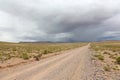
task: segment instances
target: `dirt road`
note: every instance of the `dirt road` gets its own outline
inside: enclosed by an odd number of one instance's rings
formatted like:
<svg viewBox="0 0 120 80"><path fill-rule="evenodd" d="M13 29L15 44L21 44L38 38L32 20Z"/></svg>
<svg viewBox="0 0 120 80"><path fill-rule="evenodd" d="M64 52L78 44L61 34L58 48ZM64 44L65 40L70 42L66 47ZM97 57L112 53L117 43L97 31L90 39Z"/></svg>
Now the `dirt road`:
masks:
<svg viewBox="0 0 120 80"><path fill-rule="evenodd" d="M31 63L32 64L23 65L16 67L11 68L6 70L1 70L0 73L0 80L93 80L92 77L92 67L90 58L89 43L88 45L83 47L74 49L75 50L70 50L66 52L66 51L62 54L58 55L45 59L44 59L40 61Z"/></svg>

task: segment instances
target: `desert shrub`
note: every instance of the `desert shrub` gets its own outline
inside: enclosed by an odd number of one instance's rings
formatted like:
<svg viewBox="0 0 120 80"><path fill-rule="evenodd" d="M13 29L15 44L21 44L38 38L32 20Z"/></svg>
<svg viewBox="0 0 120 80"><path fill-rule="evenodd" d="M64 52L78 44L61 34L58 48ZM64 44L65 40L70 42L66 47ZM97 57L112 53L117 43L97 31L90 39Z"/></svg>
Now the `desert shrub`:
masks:
<svg viewBox="0 0 120 80"><path fill-rule="evenodd" d="M94 48L95 51L99 51L99 49L98 48Z"/></svg>
<svg viewBox="0 0 120 80"><path fill-rule="evenodd" d="M114 69L112 70L120 70L120 68L118 66L116 66L112 68Z"/></svg>
<svg viewBox="0 0 120 80"><path fill-rule="evenodd" d="M14 51L17 51L17 49L15 48L11 49Z"/></svg>
<svg viewBox="0 0 120 80"><path fill-rule="evenodd" d="M102 54L106 54L110 55L110 53L106 51Z"/></svg>
<svg viewBox="0 0 120 80"><path fill-rule="evenodd" d="M2 54L0 54L0 59L2 62Z"/></svg>
<svg viewBox="0 0 120 80"><path fill-rule="evenodd" d="M106 66L104 66L104 70L106 71L110 71L110 66L108 65Z"/></svg>
<svg viewBox="0 0 120 80"><path fill-rule="evenodd" d="M34 56L35 60L38 61L39 61L42 56L42 54L37 54L39 55Z"/></svg>
<svg viewBox="0 0 120 80"><path fill-rule="evenodd" d="M53 50L48 50L48 53L52 53L56 51ZM59 51L59 50L58 49L58 51Z"/></svg>
<svg viewBox="0 0 120 80"><path fill-rule="evenodd" d="M48 50L44 50L43 53L44 54L48 54L49 53Z"/></svg>
<svg viewBox="0 0 120 80"><path fill-rule="evenodd" d="M113 50L113 52L116 52L116 50Z"/></svg>
<svg viewBox="0 0 120 80"><path fill-rule="evenodd" d="M109 57L109 58L116 59L115 55L113 54L112 53Z"/></svg>
<svg viewBox="0 0 120 80"><path fill-rule="evenodd" d="M118 57L117 59L116 57L116 61L119 65L120 63L120 57Z"/></svg>
<svg viewBox="0 0 120 80"><path fill-rule="evenodd" d="M98 59L103 61L104 60L104 56L99 54L100 55L93 55L98 58Z"/></svg>
<svg viewBox="0 0 120 80"><path fill-rule="evenodd" d="M6 60L8 60L12 58L10 54L7 54L6 56Z"/></svg>
<svg viewBox="0 0 120 80"><path fill-rule="evenodd" d="M25 60L29 59L29 57L27 53L22 53L22 58Z"/></svg>

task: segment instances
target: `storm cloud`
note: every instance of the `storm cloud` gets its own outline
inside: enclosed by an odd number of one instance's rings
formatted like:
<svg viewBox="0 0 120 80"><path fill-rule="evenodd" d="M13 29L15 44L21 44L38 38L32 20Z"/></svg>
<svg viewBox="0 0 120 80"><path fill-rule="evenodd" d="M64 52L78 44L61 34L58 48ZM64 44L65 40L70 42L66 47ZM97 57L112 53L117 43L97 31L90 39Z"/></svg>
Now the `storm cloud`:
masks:
<svg viewBox="0 0 120 80"><path fill-rule="evenodd" d="M3 41L52 41L92 41L110 39L116 40L120 40L120 0L51 0L4 0L0 0L0 40Z"/></svg>

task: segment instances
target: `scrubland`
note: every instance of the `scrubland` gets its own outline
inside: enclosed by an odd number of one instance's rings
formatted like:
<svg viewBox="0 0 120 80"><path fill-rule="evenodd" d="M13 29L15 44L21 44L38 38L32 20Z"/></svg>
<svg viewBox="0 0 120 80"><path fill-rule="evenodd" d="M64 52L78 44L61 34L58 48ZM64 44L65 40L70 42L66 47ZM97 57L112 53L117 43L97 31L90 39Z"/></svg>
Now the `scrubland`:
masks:
<svg viewBox="0 0 120 80"><path fill-rule="evenodd" d="M101 72L104 73L101 75L105 75L106 79L107 80L118 80L120 79L120 42L115 41L117 42L112 42L108 41L110 42L95 42L91 44L92 52L93 50L93 55L92 60L95 61L96 65L100 70L101 68ZM119 79L115 79L118 77Z"/></svg>
<svg viewBox="0 0 120 80"><path fill-rule="evenodd" d="M6 62L12 59L13 59L14 63L16 58L18 59L25 60L29 60L33 59L36 60L40 60L41 57L45 55L54 53L67 50L72 49L83 46L84 45L86 45L86 43L11 43L1 42L0 45L0 62L1 64Z"/></svg>

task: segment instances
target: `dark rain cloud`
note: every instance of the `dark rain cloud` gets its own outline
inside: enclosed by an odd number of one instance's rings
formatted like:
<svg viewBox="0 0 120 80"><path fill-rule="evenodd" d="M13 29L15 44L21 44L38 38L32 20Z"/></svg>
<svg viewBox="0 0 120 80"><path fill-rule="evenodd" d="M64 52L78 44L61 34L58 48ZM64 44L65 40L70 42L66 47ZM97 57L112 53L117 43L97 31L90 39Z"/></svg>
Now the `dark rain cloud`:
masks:
<svg viewBox="0 0 120 80"><path fill-rule="evenodd" d="M119 36L120 30L120 6L120 1L118 0L91 0L65 0L67 1L61 0L52 0L54 1L46 0L1 0L0 3L0 24L1 40L10 41L92 41L96 40L110 38L111 40L110 36L112 36L112 39L120 39L120 34Z"/></svg>

